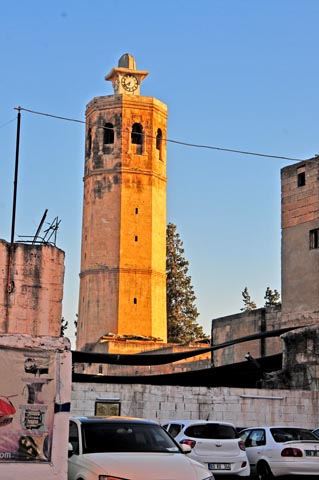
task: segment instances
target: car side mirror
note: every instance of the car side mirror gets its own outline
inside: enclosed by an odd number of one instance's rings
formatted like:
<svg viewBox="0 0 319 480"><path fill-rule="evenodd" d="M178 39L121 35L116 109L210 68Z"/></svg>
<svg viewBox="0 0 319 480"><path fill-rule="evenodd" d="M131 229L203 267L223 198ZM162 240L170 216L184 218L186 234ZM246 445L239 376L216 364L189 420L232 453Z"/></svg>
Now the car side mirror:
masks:
<svg viewBox="0 0 319 480"><path fill-rule="evenodd" d="M191 452L192 450L192 449L189 445L185 444L180 444L181 448L183 452L183 453L187 454Z"/></svg>
<svg viewBox="0 0 319 480"><path fill-rule="evenodd" d="M68 458L70 458L74 453L74 451L73 446L71 442L69 442L68 445Z"/></svg>

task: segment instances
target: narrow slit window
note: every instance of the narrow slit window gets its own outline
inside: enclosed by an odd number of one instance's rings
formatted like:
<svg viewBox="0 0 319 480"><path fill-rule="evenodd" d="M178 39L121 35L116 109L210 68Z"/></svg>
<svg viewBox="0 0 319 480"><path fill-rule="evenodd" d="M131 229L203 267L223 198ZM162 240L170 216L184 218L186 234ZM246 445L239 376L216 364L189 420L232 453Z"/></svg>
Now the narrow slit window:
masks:
<svg viewBox="0 0 319 480"><path fill-rule="evenodd" d="M115 143L114 142L114 129L113 124L109 123L105 123L104 128L104 145L111 144Z"/></svg>
<svg viewBox="0 0 319 480"><path fill-rule="evenodd" d="M319 228L315 229L314 229L309 232L309 248L312 249L318 249L319 247Z"/></svg>
<svg viewBox="0 0 319 480"><path fill-rule="evenodd" d="M87 138L87 154L90 155L92 147L92 132L91 128L88 129Z"/></svg>
<svg viewBox="0 0 319 480"><path fill-rule="evenodd" d="M135 304L137 304L137 299L135 296L133 302Z"/></svg>
<svg viewBox="0 0 319 480"><path fill-rule="evenodd" d="M305 166L300 166L302 167L297 168L297 184L298 188L304 186L306 183Z"/></svg>
<svg viewBox="0 0 319 480"><path fill-rule="evenodd" d="M135 210L135 214L138 214L138 208L136 206Z"/></svg>
<svg viewBox="0 0 319 480"><path fill-rule="evenodd" d="M141 145L143 144L143 129L142 125L138 123L134 123L132 127L131 138L131 140L132 144Z"/></svg>
<svg viewBox="0 0 319 480"><path fill-rule="evenodd" d="M305 173L306 172L300 172L302 173L298 173L298 187L300 187L304 186L306 182Z"/></svg>
<svg viewBox="0 0 319 480"><path fill-rule="evenodd" d="M135 238L135 242L139 241L138 240L138 236L136 234Z"/></svg>
<svg viewBox="0 0 319 480"><path fill-rule="evenodd" d="M157 150L161 150L162 140L162 130L160 128L157 130L156 141L156 148Z"/></svg>

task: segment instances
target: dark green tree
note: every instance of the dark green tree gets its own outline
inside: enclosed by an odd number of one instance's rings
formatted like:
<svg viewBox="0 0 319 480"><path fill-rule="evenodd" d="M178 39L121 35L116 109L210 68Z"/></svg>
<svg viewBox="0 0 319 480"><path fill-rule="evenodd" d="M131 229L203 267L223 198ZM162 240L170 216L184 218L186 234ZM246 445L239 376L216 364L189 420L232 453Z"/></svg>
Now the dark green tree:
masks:
<svg viewBox="0 0 319 480"><path fill-rule="evenodd" d="M62 317L60 325L60 336L62 336L63 337L68 326L68 321L63 317Z"/></svg>
<svg viewBox="0 0 319 480"><path fill-rule="evenodd" d="M198 325L196 320L199 315L195 302L196 299L190 277L188 273L189 262L184 257L183 243L180 238L175 225L170 222L167 227L166 245L167 305L168 342L175 343L188 343L196 340L209 338L204 333L202 327Z"/></svg>
<svg viewBox="0 0 319 480"><path fill-rule="evenodd" d="M275 289L274 291L267 287L264 298L265 300L265 305L263 306L267 307L271 306L280 305L281 303L280 297L280 293Z"/></svg>
<svg viewBox="0 0 319 480"><path fill-rule="evenodd" d="M241 311L250 311L254 309L256 309L256 304L251 298L247 287L245 287L242 293L243 301L245 306L242 309L241 307Z"/></svg>

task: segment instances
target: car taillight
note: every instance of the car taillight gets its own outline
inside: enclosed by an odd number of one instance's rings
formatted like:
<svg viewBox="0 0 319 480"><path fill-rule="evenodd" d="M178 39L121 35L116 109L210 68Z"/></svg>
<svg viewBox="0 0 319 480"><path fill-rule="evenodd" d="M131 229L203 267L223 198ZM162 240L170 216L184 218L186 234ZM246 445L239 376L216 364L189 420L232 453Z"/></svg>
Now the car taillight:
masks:
<svg viewBox="0 0 319 480"><path fill-rule="evenodd" d="M239 440L238 443L239 447L241 450L245 450L245 445L243 441L241 440Z"/></svg>
<svg viewBox="0 0 319 480"><path fill-rule="evenodd" d="M179 442L182 444L185 444L191 447L192 448L196 445L196 441L188 439L183 439Z"/></svg>
<svg viewBox="0 0 319 480"><path fill-rule="evenodd" d="M296 448L287 447L282 450L281 455L283 457L302 457L303 455L302 451L300 449Z"/></svg>

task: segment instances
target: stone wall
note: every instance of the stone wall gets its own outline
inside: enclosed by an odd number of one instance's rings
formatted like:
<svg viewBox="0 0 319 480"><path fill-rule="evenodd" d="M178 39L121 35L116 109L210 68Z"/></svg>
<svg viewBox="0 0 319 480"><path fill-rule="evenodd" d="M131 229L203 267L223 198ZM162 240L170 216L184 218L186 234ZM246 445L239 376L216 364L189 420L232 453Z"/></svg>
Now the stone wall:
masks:
<svg viewBox="0 0 319 480"><path fill-rule="evenodd" d="M246 336L279 329L283 327L281 320L281 310L279 305L275 307L262 308L214 319L212 321L212 328L211 332L212 346L218 345L232 340L239 339ZM278 338L270 338L268 339L262 339L236 344L213 352L212 359L214 366L220 366L244 361L245 356L248 352L255 358L276 354L282 352L282 341Z"/></svg>
<svg viewBox="0 0 319 480"><path fill-rule="evenodd" d="M222 387L216 388L194 387L109 384L80 383L73 383L71 398L71 415L94 415L95 399L120 399L121 405L121 415L141 417L154 420L161 423L175 419L208 419L220 421L229 421L240 427L262 424L302 425L307 428L314 428L319 425L319 391L283 390L233 389Z"/></svg>
<svg viewBox="0 0 319 480"><path fill-rule="evenodd" d="M315 326L319 325L319 311L310 311L283 313L280 305L271 307L261 308L211 320L212 324L211 337L213 346L255 334L272 331L280 328ZM245 354L250 353L252 357L258 358L283 352L283 344L281 339L276 337L272 337L240 343L214 351L212 354L212 362L215 367L244 361Z"/></svg>

